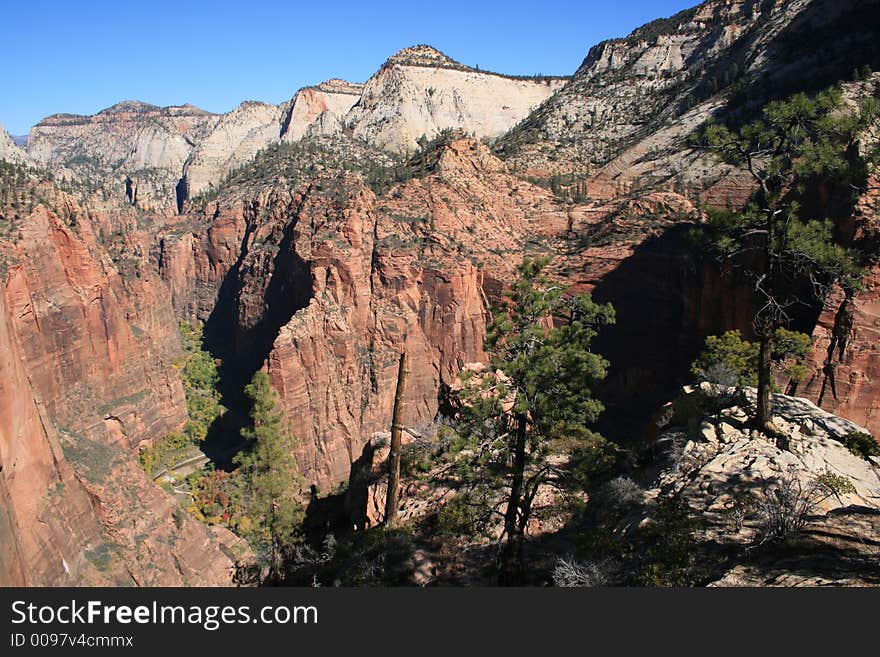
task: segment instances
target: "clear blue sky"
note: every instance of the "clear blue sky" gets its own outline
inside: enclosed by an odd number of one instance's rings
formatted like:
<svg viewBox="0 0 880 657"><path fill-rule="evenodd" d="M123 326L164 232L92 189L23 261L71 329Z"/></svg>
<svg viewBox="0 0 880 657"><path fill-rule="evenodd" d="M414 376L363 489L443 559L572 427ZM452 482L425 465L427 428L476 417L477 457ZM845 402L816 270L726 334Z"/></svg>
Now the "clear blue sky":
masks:
<svg viewBox="0 0 880 657"><path fill-rule="evenodd" d="M332 77L364 82L393 52L410 45L427 43L466 64L509 74L571 74L592 45L606 38L623 36L643 23L696 4L699 0L557 0L482 2L476 0L390 1L386 0L287 2L280 0L197 1L97 0L83 1L3 0L0 10L0 55L4 64L0 76L0 121L11 134L25 134L39 119L56 112L92 114L121 100L136 99L159 105L191 103L211 111L225 112L247 99L278 103L291 97L298 88Z"/></svg>

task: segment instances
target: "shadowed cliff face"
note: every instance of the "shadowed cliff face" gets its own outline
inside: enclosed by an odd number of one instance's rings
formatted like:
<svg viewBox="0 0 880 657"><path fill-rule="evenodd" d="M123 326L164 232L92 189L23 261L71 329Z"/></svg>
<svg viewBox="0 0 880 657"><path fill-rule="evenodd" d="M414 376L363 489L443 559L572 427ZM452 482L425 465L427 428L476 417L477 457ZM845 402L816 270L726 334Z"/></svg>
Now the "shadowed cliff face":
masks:
<svg viewBox="0 0 880 657"><path fill-rule="evenodd" d="M700 256L688 236L688 225L672 224L660 234L648 237L634 248L632 255L620 261L594 288L593 295L597 301L612 303L616 310L616 324L604 329L594 342L594 348L612 362L608 376L601 386L601 396L608 408L603 423L610 435L619 436L627 427L638 435L644 427L645 420L670 398L670 392L691 379L689 366L702 349L705 336L736 328L750 336L753 304L747 282L732 269L720 270L718 263Z"/></svg>
<svg viewBox="0 0 880 657"><path fill-rule="evenodd" d="M880 180L875 176L867 180L867 193L861 196L852 212L838 221L846 239L862 252L865 266L861 289L848 298L838 287L826 299L813 332L813 348L808 364L808 376L794 388L798 395L806 396L824 409L851 419L864 426L876 437L880 432L880 388L877 383L880 378L880 290L880 217L878 213L880 197Z"/></svg>
<svg viewBox="0 0 880 657"><path fill-rule="evenodd" d="M190 309L201 305L201 291L214 290L218 301L207 322L212 343L226 359L224 369L240 388L257 367L266 366L299 442L298 458L308 481L324 488L348 477L351 463L374 432L385 430L389 421L398 353L406 347L414 364L407 399L407 424L421 428L435 420L440 386L451 383L465 362L482 359L488 294L496 294L521 258L532 215L561 212L547 192L511 177L485 147L470 140L454 140L440 147L426 174L377 197L357 175L325 175L295 190L276 189L222 211L214 225L235 226L241 250L224 252L229 270L224 276L193 261L193 254L216 251L217 234L199 233L207 248L174 246L163 236L162 268L172 283L178 303ZM175 272L196 272L195 281L186 286L187 276Z"/></svg>
<svg viewBox="0 0 880 657"><path fill-rule="evenodd" d="M204 247L163 236L162 266L180 308L208 307L204 297L213 292L218 300L208 321L209 335L239 391L256 368L266 367L299 442L298 459L308 481L324 489L347 478L351 464L374 433L388 429L398 353L406 346L412 363L406 410L407 424L416 430L434 421L441 389L455 379L464 363L486 358L482 350L488 305L496 300L523 256L551 255L553 274L579 291L589 291L618 307L618 324L599 337L597 349L612 360L612 371L602 393L610 408L622 407L631 422L626 427L637 431L673 387L686 380L687 368L707 333L748 325L749 298L711 264L697 259L683 233L701 215L689 201L673 193L656 193L571 208L564 207L545 190L514 177L481 144L465 139L443 143L430 155L424 176L393 187L378 197L355 175L325 176L292 191L274 189L220 211L211 231L199 231ZM204 263L203 253L222 253L229 269L226 275ZM240 251L230 248L240 238Z"/></svg>

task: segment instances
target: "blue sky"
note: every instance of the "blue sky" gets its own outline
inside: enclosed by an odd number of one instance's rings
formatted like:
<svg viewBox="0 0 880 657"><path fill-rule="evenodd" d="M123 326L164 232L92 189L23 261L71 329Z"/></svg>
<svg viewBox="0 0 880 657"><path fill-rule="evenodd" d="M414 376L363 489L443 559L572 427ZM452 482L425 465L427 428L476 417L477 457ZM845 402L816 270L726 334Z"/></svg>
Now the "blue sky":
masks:
<svg viewBox="0 0 880 657"><path fill-rule="evenodd" d="M57 112L91 114L124 99L136 99L160 105L191 103L211 111L225 112L247 99L278 103L291 97L298 88L332 77L364 82L393 52L410 45L426 42L465 64L510 74L571 74L592 45L608 37L623 36L643 23L696 4L697 0L615 0L593 1L483 2L460 0L350 2L346 0L287 2L279 0L197 1L87 1L3 0L0 10L0 56L5 64L0 72L0 121L11 134L24 134L42 117Z"/></svg>

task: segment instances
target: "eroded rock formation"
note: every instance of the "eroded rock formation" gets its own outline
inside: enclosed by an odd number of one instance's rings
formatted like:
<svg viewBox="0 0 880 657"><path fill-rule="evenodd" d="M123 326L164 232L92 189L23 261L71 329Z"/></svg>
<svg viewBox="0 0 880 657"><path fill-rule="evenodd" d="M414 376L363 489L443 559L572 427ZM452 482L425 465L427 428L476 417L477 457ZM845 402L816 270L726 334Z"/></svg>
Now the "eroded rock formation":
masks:
<svg viewBox="0 0 880 657"><path fill-rule="evenodd" d="M500 136L561 87L564 81L560 79L518 79L480 71L461 65L429 46L418 46L402 50L390 58L366 84L360 99L346 118L346 124L352 128L355 136L380 147L396 152L416 151L420 137L430 139L446 128L462 129L478 138Z"/></svg>
<svg viewBox="0 0 880 657"><path fill-rule="evenodd" d="M175 500L147 478L133 459L132 449L143 441L151 441L180 426L185 416L181 384L169 361L180 351L170 306L164 299L164 286L139 263L117 264L97 243L93 228L126 217L91 217L70 198L56 191L55 206L39 205L19 223L17 236L0 247L5 271L0 302L0 509L3 549L0 558L0 581L4 584L49 585L168 585L232 583L234 564L245 551L240 540L226 532L209 529L186 515ZM138 249L132 236L125 248Z"/></svg>

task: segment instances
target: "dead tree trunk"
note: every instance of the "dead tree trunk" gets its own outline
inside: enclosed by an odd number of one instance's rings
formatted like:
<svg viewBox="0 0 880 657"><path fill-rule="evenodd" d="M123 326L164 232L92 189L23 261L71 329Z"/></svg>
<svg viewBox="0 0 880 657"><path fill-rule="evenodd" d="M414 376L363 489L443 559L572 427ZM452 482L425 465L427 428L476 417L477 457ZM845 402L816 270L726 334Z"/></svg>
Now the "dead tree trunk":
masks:
<svg viewBox="0 0 880 657"><path fill-rule="evenodd" d="M389 474L385 508L384 522L385 526L392 526L396 523L399 500L399 488L402 430L402 414L403 398L405 393L407 372L407 356L405 350L400 357L397 383L392 417L390 451L388 458L388 466Z"/></svg>

